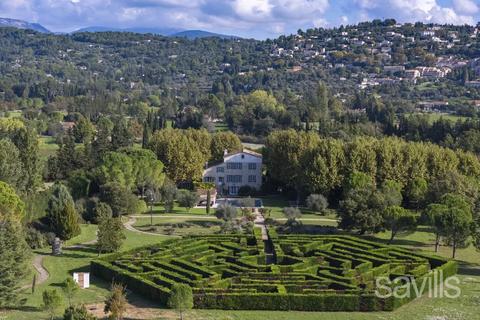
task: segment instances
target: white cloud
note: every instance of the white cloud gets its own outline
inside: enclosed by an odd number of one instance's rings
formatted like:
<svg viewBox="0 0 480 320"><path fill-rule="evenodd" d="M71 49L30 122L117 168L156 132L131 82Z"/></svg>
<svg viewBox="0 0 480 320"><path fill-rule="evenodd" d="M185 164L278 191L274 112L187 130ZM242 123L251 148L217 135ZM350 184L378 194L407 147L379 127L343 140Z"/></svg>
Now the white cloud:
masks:
<svg viewBox="0 0 480 320"><path fill-rule="evenodd" d="M468 24L472 25L476 23L473 16L461 15L457 14L454 10L450 8L446 8L436 7L431 12L431 17L429 21L444 24L455 24L459 25L464 24Z"/></svg>
<svg viewBox="0 0 480 320"><path fill-rule="evenodd" d="M453 5L455 10L461 13L466 14L474 14L478 12L479 12L479 7L474 1L470 0L453 0Z"/></svg>
<svg viewBox="0 0 480 320"><path fill-rule="evenodd" d="M253 21L258 21L270 17L271 10L273 6L269 2L268 0L235 0L232 4L234 10L236 14L242 18Z"/></svg>
<svg viewBox="0 0 480 320"><path fill-rule="evenodd" d="M374 18L383 18L392 17L403 22L414 22L418 21L429 22L455 24L475 24L475 13L479 11L477 5L471 0L452 0L453 8L443 6L436 0L353 0L358 9L357 17L361 20L366 20Z"/></svg>
<svg viewBox="0 0 480 320"><path fill-rule="evenodd" d="M318 28L322 27L326 27L328 25L328 21L327 20L322 18L317 18L319 19L315 19L313 22L314 27Z"/></svg>

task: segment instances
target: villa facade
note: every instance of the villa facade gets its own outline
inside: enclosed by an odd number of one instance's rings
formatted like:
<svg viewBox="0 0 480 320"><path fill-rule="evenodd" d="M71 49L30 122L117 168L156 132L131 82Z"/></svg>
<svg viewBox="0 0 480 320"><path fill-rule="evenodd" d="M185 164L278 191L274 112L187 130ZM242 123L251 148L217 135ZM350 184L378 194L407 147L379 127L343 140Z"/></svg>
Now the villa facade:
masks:
<svg viewBox="0 0 480 320"><path fill-rule="evenodd" d="M203 181L208 182L215 183L217 191L220 195L237 195L240 187L247 186L259 190L262 184L262 155L252 151L243 149L245 150L232 153L225 152L223 160L215 163L208 164L203 173Z"/></svg>

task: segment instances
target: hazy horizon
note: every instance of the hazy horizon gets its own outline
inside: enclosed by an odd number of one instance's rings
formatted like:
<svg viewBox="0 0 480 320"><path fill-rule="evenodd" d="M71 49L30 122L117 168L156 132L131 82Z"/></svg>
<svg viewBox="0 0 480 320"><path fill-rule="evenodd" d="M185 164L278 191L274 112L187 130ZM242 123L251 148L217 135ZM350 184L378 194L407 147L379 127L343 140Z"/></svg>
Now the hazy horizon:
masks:
<svg viewBox="0 0 480 320"><path fill-rule="evenodd" d="M185 30L196 29L212 32L260 39L293 33L300 29L315 27L333 27L367 20L393 18L400 22L416 22L458 24L476 24L480 17L480 4L478 0L343 0L336 1L328 0L300 0L296 1L278 0L225 0L221 1L207 0L101 0L11 0L0 4L0 17L18 19L40 24L53 32L69 32L87 27L97 26L122 29L131 28L172 28Z"/></svg>

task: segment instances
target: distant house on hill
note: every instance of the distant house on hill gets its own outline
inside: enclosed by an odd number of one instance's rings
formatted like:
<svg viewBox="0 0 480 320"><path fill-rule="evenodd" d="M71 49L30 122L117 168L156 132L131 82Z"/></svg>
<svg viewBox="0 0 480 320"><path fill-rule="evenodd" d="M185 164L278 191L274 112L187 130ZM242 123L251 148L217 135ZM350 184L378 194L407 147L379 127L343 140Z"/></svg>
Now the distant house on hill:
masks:
<svg viewBox="0 0 480 320"><path fill-rule="evenodd" d="M223 160L207 164L206 168L203 173L203 181L206 182L214 183L219 194L228 195L237 195L240 187L247 186L256 190L260 189L262 182L262 155L252 151L245 149L241 151L230 153L225 149Z"/></svg>

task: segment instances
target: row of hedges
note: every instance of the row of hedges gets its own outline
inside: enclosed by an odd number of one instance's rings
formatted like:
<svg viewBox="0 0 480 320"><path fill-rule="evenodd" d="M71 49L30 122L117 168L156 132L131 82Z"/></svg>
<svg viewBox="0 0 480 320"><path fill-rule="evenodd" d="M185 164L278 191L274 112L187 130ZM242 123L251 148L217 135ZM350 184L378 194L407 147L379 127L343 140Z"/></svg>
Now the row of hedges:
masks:
<svg viewBox="0 0 480 320"><path fill-rule="evenodd" d="M171 287L180 281L193 287L195 308L246 310L352 311L369 311L392 310L414 299L416 295L404 298L389 297L384 299L375 295L375 278L379 276L407 276L419 282L434 279L431 270L442 271L445 278L456 273L456 263L439 257L413 253L408 250L384 245L372 241L346 236L273 235L273 243L277 257L277 265L265 265L265 255L259 249L264 241L258 240L259 232L252 236L233 235L197 236L144 247L123 253L114 254L92 262L91 269L93 275L112 280L123 282L129 289L164 305L168 299ZM406 284L405 289L414 293L413 282Z"/></svg>
<svg viewBox="0 0 480 320"><path fill-rule="evenodd" d="M196 294L194 297L194 304L196 308L211 309L236 310L266 310L289 311L341 311L346 312L363 311L383 311L386 304L385 300L379 298L374 295L344 294L327 293L323 294L287 294L249 293L238 293L234 294Z"/></svg>
<svg viewBox="0 0 480 320"><path fill-rule="evenodd" d="M104 279L123 283L128 289L146 297L159 303L165 306L170 295L170 290L155 283L154 282L132 273L111 265L107 262L99 260L95 260L91 262L91 273L96 276Z"/></svg>

